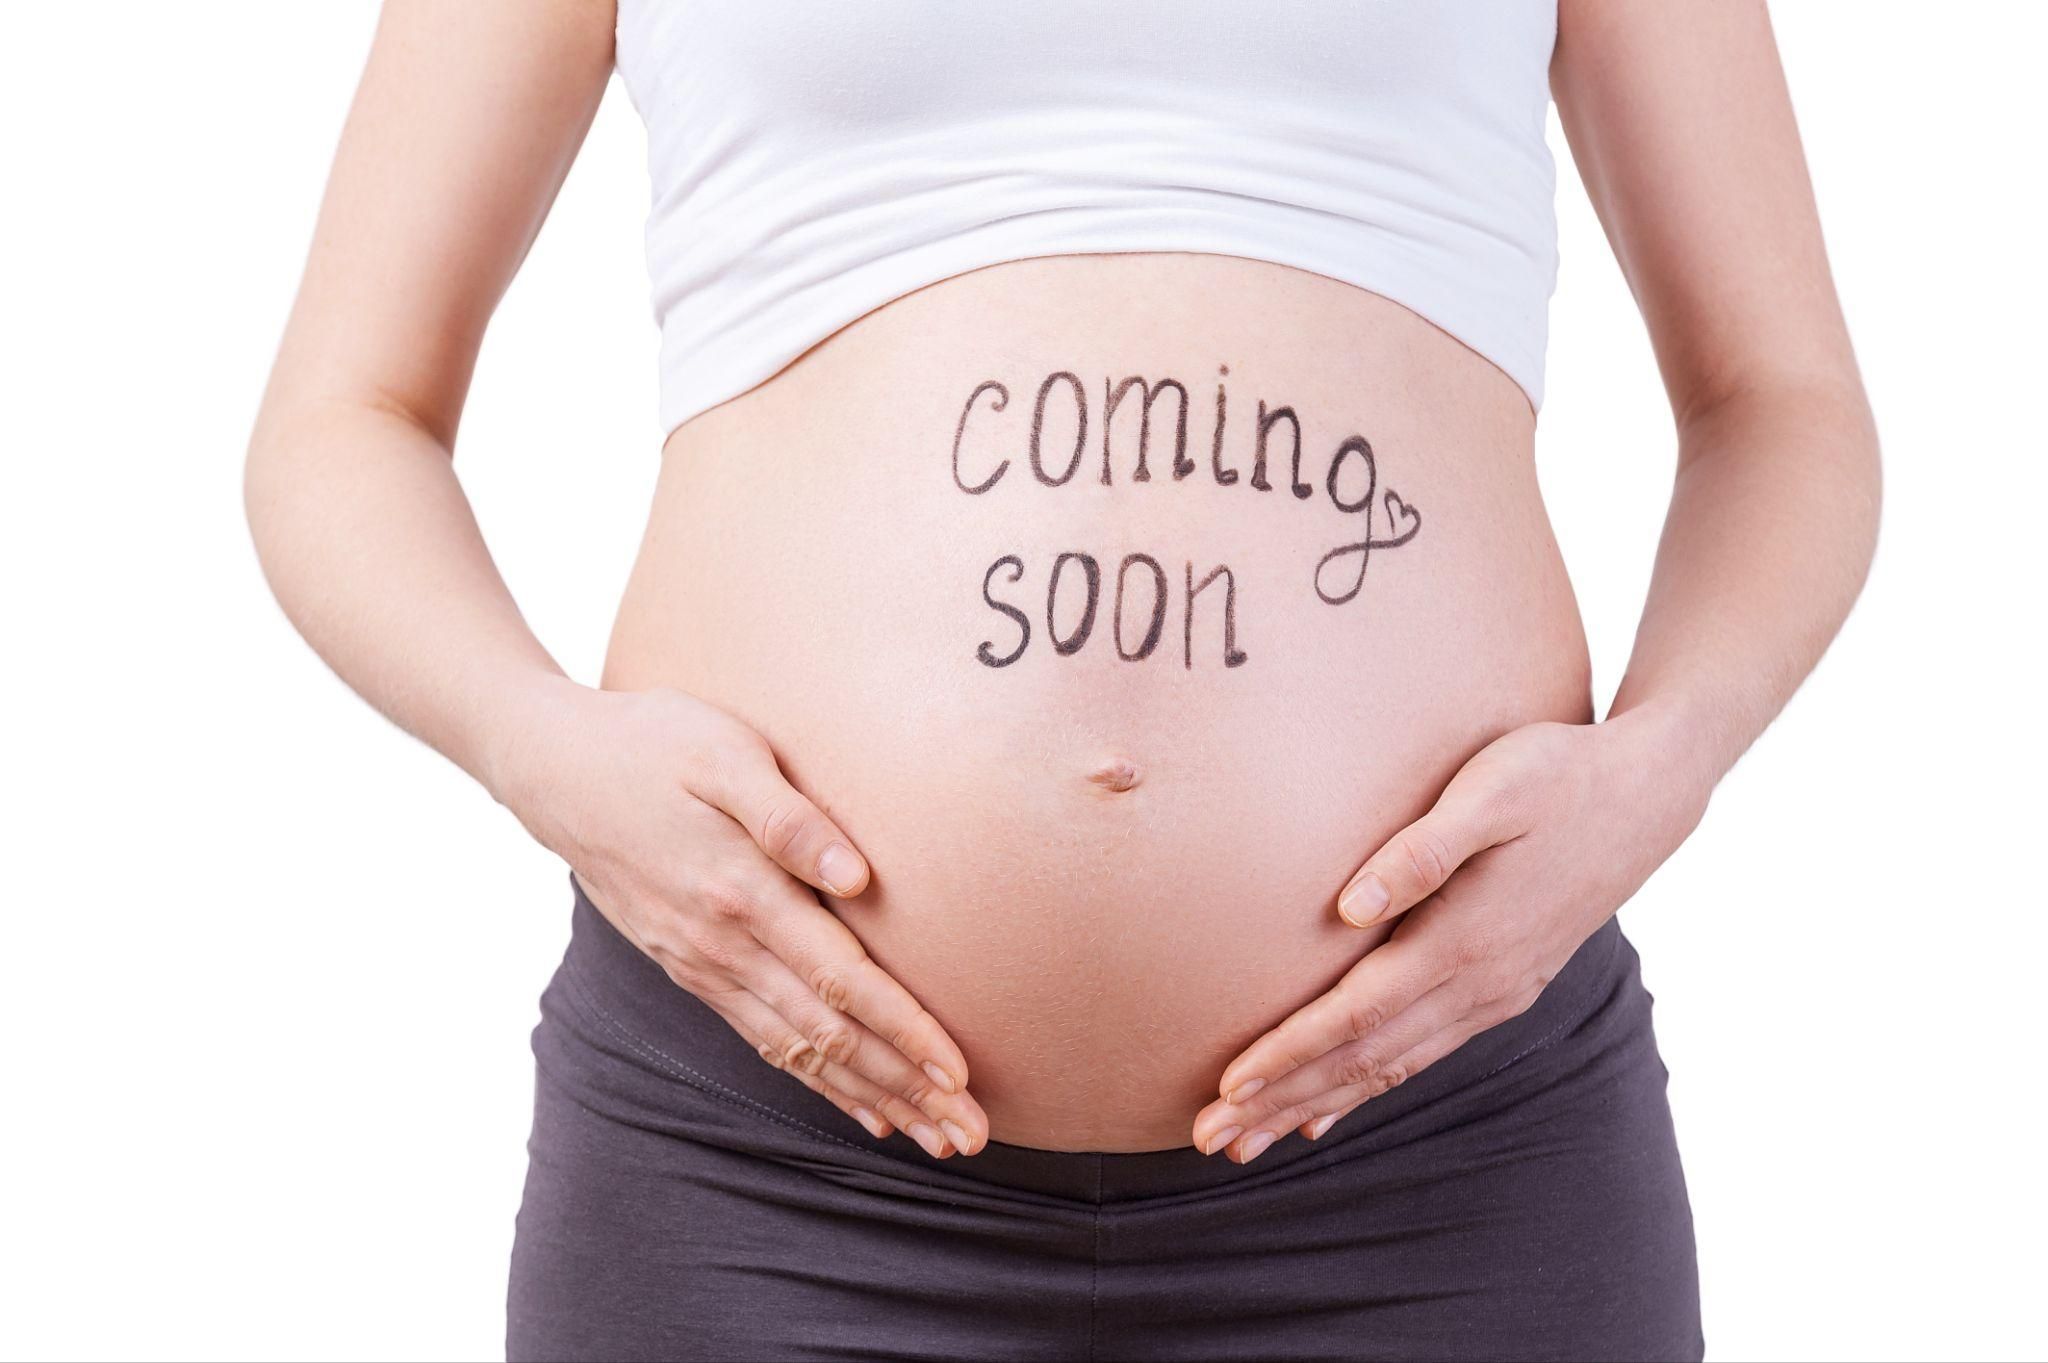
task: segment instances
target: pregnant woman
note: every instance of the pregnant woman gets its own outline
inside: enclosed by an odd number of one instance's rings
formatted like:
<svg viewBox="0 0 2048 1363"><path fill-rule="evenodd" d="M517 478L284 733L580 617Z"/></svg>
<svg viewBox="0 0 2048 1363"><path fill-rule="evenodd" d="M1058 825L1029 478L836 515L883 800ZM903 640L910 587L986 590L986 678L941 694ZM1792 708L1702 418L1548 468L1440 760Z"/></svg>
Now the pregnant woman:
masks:
<svg viewBox="0 0 2048 1363"><path fill-rule="evenodd" d="M1875 537L1877 444L1835 297L1766 14L1753 0L1561 0L969 5L567 0L392 3L355 103L248 463L249 516L274 590L306 637L369 701L464 767L572 869L573 940L541 1007L535 1128L511 1274L508 1351L517 1358L1698 1358L1702 1349L1690 1220L1644 988L1613 913L1699 821L1713 786L1811 668L1860 588ZM664 451L644 540L596 690L569 681L524 625L486 551L449 459L485 323L535 235L615 68L647 126ZM1585 638L1531 466L1556 253L1546 115L1552 98L1654 340L1679 432L1678 477L1634 654L1611 710L1595 722Z"/></svg>

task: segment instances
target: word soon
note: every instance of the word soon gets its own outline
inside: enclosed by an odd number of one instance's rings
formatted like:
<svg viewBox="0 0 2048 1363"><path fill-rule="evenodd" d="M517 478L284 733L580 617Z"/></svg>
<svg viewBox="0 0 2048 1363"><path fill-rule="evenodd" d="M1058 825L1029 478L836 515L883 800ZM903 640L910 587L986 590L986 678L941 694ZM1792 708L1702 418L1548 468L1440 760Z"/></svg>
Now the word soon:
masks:
<svg viewBox="0 0 2048 1363"><path fill-rule="evenodd" d="M1115 572L1112 601L1108 613L1108 631L1117 656L1125 662L1142 662L1153 654L1162 640L1169 610L1169 576L1160 561L1145 553L1125 554ZM1061 552L1054 558L1045 592L1044 632L1058 657L1077 654L1087 645L1096 627L1104 592L1102 566L1095 556L1082 552ZM1196 603L1203 593L1220 583L1224 666L1235 669L1247 660L1247 654L1237 647L1235 631L1236 579L1229 566L1218 565L1196 582L1194 563L1186 562L1183 577L1182 649L1184 668L1193 668ZM982 641L975 656L987 667L1002 668L1017 662L1029 647L1033 634L1031 617L1016 605L997 598L993 591L998 574L1006 574L1010 585L1021 584L1026 572L1024 561L1013 553L996 558L984 575L982 596L991 610L1009 619L1016 631L1014 646L999 654L994 640ZM1063 581L1072 583L1067 596L1081 595L1079 620L1063 635L1057 622Z"/></svg>

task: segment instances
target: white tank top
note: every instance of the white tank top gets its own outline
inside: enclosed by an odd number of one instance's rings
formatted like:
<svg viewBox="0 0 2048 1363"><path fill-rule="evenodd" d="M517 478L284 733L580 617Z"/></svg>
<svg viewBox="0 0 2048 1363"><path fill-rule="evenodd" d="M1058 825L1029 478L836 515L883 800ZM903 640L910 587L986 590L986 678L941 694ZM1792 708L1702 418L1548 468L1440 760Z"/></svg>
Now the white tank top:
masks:
<svg viewBox="0 0 2048 1363"><path fill-rule="evenodd" d="M1555 281L1554 169L1545 138L1555 0L1288 0L1280 4L1178 0L889 0L618 0L616 67L647 128L652 195L645 236L660 343L662 430L762 383L812 345L871 310L921 287L991 263L1054 254L1139 251L1211 252L1275 262L1342 280L1399 302L1499 366L1540 407L1549 297Z"/></svg>

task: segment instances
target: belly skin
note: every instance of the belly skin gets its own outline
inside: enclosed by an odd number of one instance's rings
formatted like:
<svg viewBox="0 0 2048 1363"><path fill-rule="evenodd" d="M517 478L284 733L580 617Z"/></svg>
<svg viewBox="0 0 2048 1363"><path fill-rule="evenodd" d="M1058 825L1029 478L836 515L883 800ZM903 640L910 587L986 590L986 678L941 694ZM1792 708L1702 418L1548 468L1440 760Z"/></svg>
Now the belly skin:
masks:
<svg viewBox="0 0 2048 1363"><path fill-rule="evenodd" d="M965 1049L995 1140L1062 1150L1146 1150L1181 1144L1229 1058L1291 1010L1327 988L1377 939L1340 924L1334 895L1382 838L1421 812L1470 753L1523 722L1591 717L1586 643L1530 464L1533 420L1519 387L1444 333L1388 301L1322 277L1236 258L1172 254L1042 258L978 270L909 295L846 328L763 386L681 427L668 442L645 541L615 627L604 683L620 690L671 685L725 707L770 739L792 780L830 811L871 859L876 880L861 900L835 906L875 956L935 1013Z"/></svg>

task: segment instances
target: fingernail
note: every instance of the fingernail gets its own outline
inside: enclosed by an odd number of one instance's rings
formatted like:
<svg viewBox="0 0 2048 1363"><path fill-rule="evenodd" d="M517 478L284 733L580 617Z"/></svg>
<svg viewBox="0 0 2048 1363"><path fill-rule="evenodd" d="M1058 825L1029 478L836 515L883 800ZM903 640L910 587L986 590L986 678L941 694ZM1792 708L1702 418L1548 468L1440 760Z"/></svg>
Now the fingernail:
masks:
<svg viewBox="0 0 2048 1363"><path fill-rule="evenodd" d="M1248 1164L1264 1152L1276 1139L1275 1133L1268 1131L1262 1131L1248 1138L1245 1143L1241 1163Z"/></svg>
<svg viewBox="0 0 2048 1363"><path fill-rule="evenodd" d="M886 1137L886 1128L879 1116L868 1108L857 1106L852 1109L852 1115L878 1140Z"/></svg>
<svg viewBox="0 0 2048 1363"><path fill-rule="evenodd" d="M1246 1101L1262 1089L1267 1081L1260 1077L1242 1083L1226 1095L1226 1102L1232 1105L1237 1105Z"/></svg>
<svg viewBox="0 0 2048 1363"><path fill-rule="evenodd" d="M940 1157L944 1148L944 1139L937 1130L927 1123L918 1122L910 1125L908 1133L925 1151L935 1159Z"/></svg>
<svg viewBox="0 0 2048 1363"><path fill-rule="evenodd" d="M949 1119L942 1119L939 1124L945 1135L963 1155L971 1150L969 1139L965 1130Z"/></svg>
<svg viewBox="0 0 2048 1363"><path fill-rule="evenodd" d="M958 1084L948 1072L929 1061L921 1062L921 1068L944 1093L950 1095L958 1092Z"/></svg>
<svg viewBox="0 0 2048 1363"><path fill-rule="evenodd" d="M1390 905L1390 893L1376 874L1364 871L1341 893L1338 904L1340 916L1354 926L1367 926Z"/></svg>
<svg viewBox="0 0 2048 1363"><path fill-rule="evenodd" d="M860 858L844 843L835 841L827 846L817 860L817 876L833 894L843 896L849 895L860 882L863 867Z"/></svg>
<svg viewBox="0 0 2048 1363"><path fill-rule="evenodd" d="M1339 1114L1325 1114L1311 1124L1308 1133L1309 1139L1314 1140L1318 1139L1327 1132L1338 1119Z"/></svg>
<svg viewBox="0 0 2048 1363"><path fill-rule="evenodd" d="M1205 1155L1212 1155L1226 1146L1242 1132L1241 1126L1229 1126L1210 1138L1204 1149Z"/></svg>

